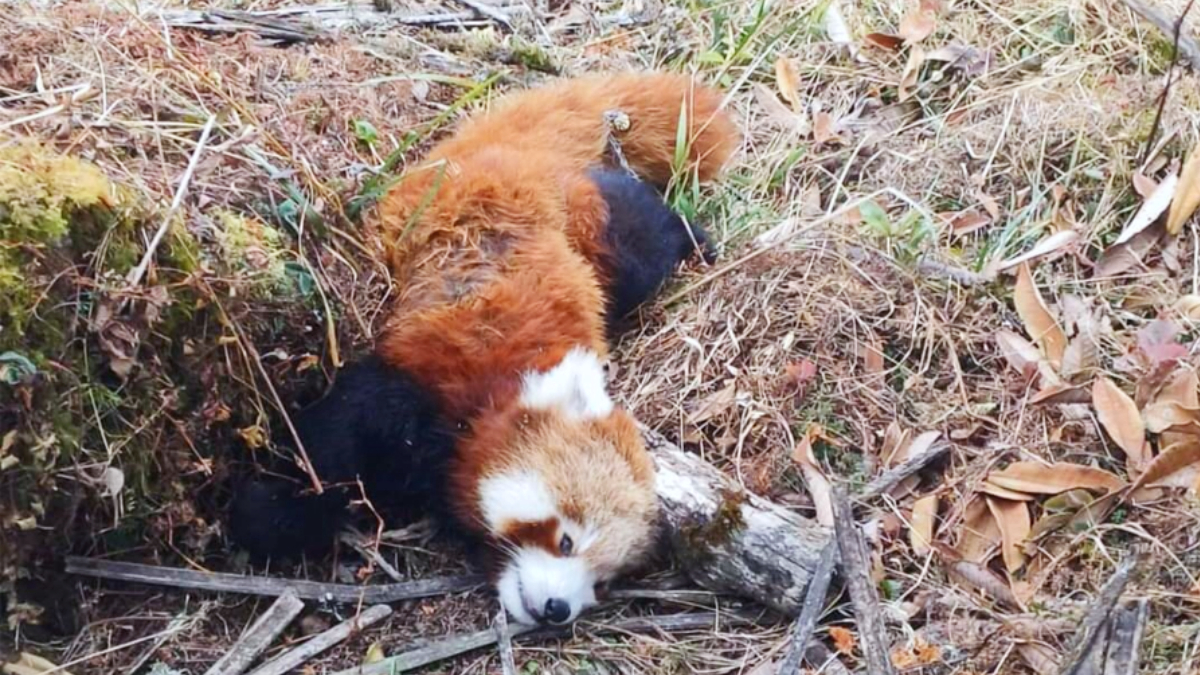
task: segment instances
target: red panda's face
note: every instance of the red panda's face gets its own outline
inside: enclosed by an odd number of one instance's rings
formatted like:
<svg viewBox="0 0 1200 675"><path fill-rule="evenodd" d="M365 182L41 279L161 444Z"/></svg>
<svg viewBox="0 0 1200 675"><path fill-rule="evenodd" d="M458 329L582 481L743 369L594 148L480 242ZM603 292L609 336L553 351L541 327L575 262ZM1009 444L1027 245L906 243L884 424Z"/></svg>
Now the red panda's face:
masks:
<svg viewBox="0 0 1200 675"><path fill-rule="evenodd" d="M503 605L516 620L525 623L568 623L596 602L594 588L637 563L651 546L656 509L653 468L631 416L614 406L606 393L603 368L594 354L576 349L551 371L525 377L515 429L491 438L503 443L489 452L494 459L478 478L475 509L500 554L496 584Z"/></svg>

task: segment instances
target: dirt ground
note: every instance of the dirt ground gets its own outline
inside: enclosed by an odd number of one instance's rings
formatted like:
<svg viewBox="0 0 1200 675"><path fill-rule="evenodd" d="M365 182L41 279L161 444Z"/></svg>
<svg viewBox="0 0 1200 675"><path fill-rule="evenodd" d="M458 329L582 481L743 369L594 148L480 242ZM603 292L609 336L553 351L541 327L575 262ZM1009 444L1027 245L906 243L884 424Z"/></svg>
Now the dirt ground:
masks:
<svg viewBox="0 0 1200 675"><path fill-rule="evenodd" d="M1141 557L1123 599L1147 604L1139 673L1200 673L1200 405L1196 376L1200 246L1200 80L1170 34L1120 0L731 2L720 0L558 0L490 4L510 25L459 1L313 4L288 0L0 2L0 588L7 617L0 653L34 653L73 673L203 673L269 603L265 599L80 579L59 572L66 553L227 573L250 570L224 538L229 478L266 457L282 415L319 395L337 366L369 346L391 294L367 215L384 179L401 171L460 119L507 92L572 74L650 68L690 71L723 88L747 138L726 175L715 185L672 193L674 207L707 227L723 249L715 264L689 263L615 348L614 393L642 421L757 493L822 522L833 483L853 490L934 442L950 443L948 456L859 508L897 672L1057 674L1083 617L1125 556ZM788 648L789 621L743 600L700 591L663 562L564 635L515 640L518 673L774 673ZM491 626L497 603L482 590L397 603L389 619L309 661L302 673L331 673ZM468 573L464 552L446 537L420 529L380 548L404 580ZM815 637L837 660L809 673L863 667L859 628L841 591L831 594ZM335 560L255 573L354 583L390 581L383 568L345 547ZM272 657L355 611L314 603L268 653ZM491 645L421 667L419 673L500 673L500 652ZM716 616L681 628L630 628L631 617ZM1188 3L1162 0L1154 11L1178 18ZM1182 34L1200 35L1200 7L1183 22Z"/></svg>

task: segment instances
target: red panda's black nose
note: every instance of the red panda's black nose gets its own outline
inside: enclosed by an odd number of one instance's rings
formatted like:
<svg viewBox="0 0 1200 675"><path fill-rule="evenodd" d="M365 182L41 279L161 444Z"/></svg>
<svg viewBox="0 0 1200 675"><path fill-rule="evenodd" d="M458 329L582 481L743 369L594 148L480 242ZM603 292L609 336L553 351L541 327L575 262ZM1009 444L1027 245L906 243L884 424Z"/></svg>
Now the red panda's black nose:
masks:
<svg viewBox="0 0 1200 675"><path fill-rule="evenodd" d="M557 598L552 598L546 601L545 610L543 616L545 620L557 624L564 623L569 617L571 612L569 604L564 600Z"/></svg>

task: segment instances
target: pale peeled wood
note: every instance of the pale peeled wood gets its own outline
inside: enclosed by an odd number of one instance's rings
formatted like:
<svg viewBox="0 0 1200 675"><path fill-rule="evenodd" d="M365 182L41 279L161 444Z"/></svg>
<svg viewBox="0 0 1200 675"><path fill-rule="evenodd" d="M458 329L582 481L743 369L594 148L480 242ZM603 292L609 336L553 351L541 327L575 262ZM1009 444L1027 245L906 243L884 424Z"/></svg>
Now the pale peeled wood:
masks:
<svg viewBox="0 0 1200 675"><path fill-rule="evenodd" d="M710 590L749 598L795 617L802 608L806 587L818 565L822 551L832 535L831 530L767 500L747 492L708 463L679 449L657 433L643 428L643 434L657 470L657 489L662 511L662 522L672 553L696 583Z"/></svg>

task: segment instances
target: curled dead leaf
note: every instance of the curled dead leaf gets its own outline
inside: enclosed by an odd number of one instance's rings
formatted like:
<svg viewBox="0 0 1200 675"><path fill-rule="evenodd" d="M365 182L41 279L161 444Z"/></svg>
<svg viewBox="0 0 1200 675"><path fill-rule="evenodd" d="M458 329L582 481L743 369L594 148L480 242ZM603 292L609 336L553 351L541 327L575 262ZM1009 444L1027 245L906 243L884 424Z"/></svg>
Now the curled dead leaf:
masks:
<svg viewBox="0 0 1200 675"><path fill-rule="evenodd" d="M933 33L936 28L936 12L922 4L902 18L899 26L898 33L906 45L912 45L923 40Z"/></svg>
<svg viewBox="0 0 1200 675"><path fill-rule="evenodd" d="M1001 470L990 472L986 480L991 483L1007 489L1025 493L1051 495L1079 488L1093 489L1114 492L1124 487L1125 483L1114 474L1099 468L1069 463L1057 463L1045 464L1038 462L1022 461L1013 463Z"/></svg>
<svg viewBox="0 0 1200 675"><path fill-rule="evenodd" d="M816 510L817 520L822 526L834 527L834 513L832 501L832 490L830 482L821 469L812 451L812 443L814 439L822 435L821 426L815 425L810 425L804 436L799 439L792 451L792 459L799 467L808 488Z"/></svg>
<svg viewBox="0 0 1200 675"><path fill-rule="evenodd" d="M912 94L912 90L917 84L919 76L920 70L924 62L924 50L917 45L913 45L904 69L902 73L901 80L898 88L899 100L902 102L907 100Z"/></svg>
<svg viewBox="0 0 1200 675"><path fill-rule="evenodd" d="M1031 494L1009 489L984 480L980 485L979 490L982 494L1013 501L1031 501L1035 499L1035 496Z"/></svg>
<svg viewBox="0 0 1200 675"><path fill-rule="evenodd" d="M1010 366L1023 376L1027 377L1032 375L1037 370L1037 366L1042 356L1037 347L1012 331L1000 330L996 332L996 340L1002 354Z"/></svg>
<svg viewBox="0 0 1200 675"><path fill-rule="evenodd" d="M782 98L790 104L794 113L799 113L803 108L799 93L800 87L800 80L792 61L785 57L779 57L775 63L775 71L777 88Z"/></svg>
<svg viewBox="0 0 1200 675"><path fill-rule="evenodd" d="M997 271L1004 271L1041 257L1063 252L1079 240L1080 236L1076 230L1063 230L1050 235L1042 239L1029 251L1004 261L997 267Z"/></svg>
<svg viewBox="0 0 1200 675"><path fill-rule="evenodd" d="M1190 320L1200 320L1200 295L1196 294L1190 294L1180 297L1173 306L1173 310Z"/></svg>
<svg viewBox="0 0 1200 675"><path fill-rule="evenodd" d="M1016 645L1017 653L1036 675L1057 675L1060 671L1058 652L1052 648L1044 644L1033 642L1023 642Z"/></svg>
<svg viewBox="0 0 1200 675"><path fill-rule="evenodd" d="M705 397L688 417L687 422L692 425L696 425L724 412L735 403L737 390L735 381L731 381L725 387Z"/></svg>
<svg viewBox="0 0 1200 675"><path fill-rule="evenodd" d="M1135 492L1143 486L1192 487L1200 473L1200 439L1194 439L1167 447L1147 466L1145 470L1131 486L1131 491Z"/></svg>
<svg viewBox="0 0 1200 675"><path fill-rule="evenodd" d="M904 39L899 36L890 34L874 32L864 36L864 42L871 45L890 51L898 51L904 45Z"/></svg>
<svg viewBox="0 0 1200 675"><path fill-rule="evenodd" d="M1061 364L1067 345L1067 338L1043 300L1033 280L1028 264L1024 263L1019 266L1018 278L1014 292L1014 303L1030 337L1039 344L1046 357L1054 364Z"/></svg>
<svg viewBox="0 0 1200 675"><path fill-rule="evenodd" d="M999 527L984 498L975 496L968 504L964 512L955 553L966 561L974 563L984 563L990 558L996 542L1000 539Z"/></svg>
<svg viewBox="0 0 1200 675"><path fill-rule="evenodd" d="M986 498L989 507L1000 529L1002 541L1002 555L1007 570L1011 573L1020 569L1025 563L1024 546L1031 529L1031 520L1028 506L1025 502L996 498L990 496Z"/></svg>
<svg viewBox="0 0 1200 675"><path fill-rule="evenodd" d="M937 494L931 494L916 500L913 506L911 520L910 541L914 554L924 556L930 551L934 540L934 531L939 501Z"/></svg>
<svg viewBox="0 0 1200 675"><path fill-rule="evenodd" d="M1182 170L1179 181L1180 188L1171 203L1166 224L1166 230L1168 234L1175 235L1181 231L1183 225L1200 206L1200 143L1192 151Z"/></svg>
<svg viewBox="0 0 1200 675"><path fill-rule="evenodd" d="M1163 400L1149 404L1143 412L1147 429L1152 433L1161 433L1170 431L1200 435L1200 408L1187 406L1178 402L1169 400Z"/></svg>
<svg viewBox="0 0 1200 675"><path fill-rule="evenodd" d="M841 626L831 626L828 631L830 638L833 642L836 650L840 653L846 655L852 655L856 647L856 640L853 632Z"/></svg>
<svg viewBox="0 0 1200 675"><path fill-rule="evenodd" d="M1145 437L1145 429L1142 418L1133 399L1106 377L1098 376L1093 385L1093 405L1101 424L1112 439L1124 452L1134 466L1143 467L1149 460L1149 450Z"/></svg>
<svg viewBox="0 0 1200 675"><path fill-rule="evenodd" d="M1146 229L1165 212L1172 201L1179 183L1179 177L1172 173L1160 182L1152 194L1146 200L1133 218L1122 231L1114 242L1114 245L1124 244L1136 235Z"/></svg>
<svg viewBox="0 0 1200 675"><path fill-rule="evenodd" d="M936 542L934 546L941 556L948 571L955 577L964 583L981 591L996 601L1017 608L1022 608L1022 604L1012 590L1007 582L984 565L976 562L959 557L957 552Z"/></svg>
<svg viewBox="0 0 1200 675"><path fill-rule="evenodd" d="M779 101L778 97L765 86L758 82L751 88L756 103L766 114L769 120L784 130L803 136L811 132L811 126L807 115L793 111Z"/></svg>

